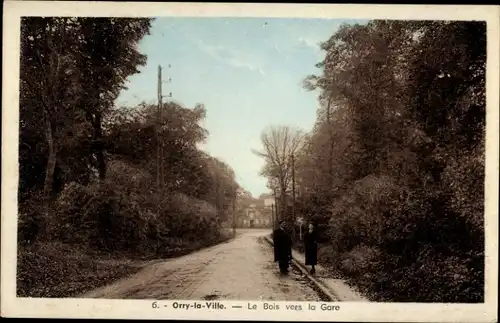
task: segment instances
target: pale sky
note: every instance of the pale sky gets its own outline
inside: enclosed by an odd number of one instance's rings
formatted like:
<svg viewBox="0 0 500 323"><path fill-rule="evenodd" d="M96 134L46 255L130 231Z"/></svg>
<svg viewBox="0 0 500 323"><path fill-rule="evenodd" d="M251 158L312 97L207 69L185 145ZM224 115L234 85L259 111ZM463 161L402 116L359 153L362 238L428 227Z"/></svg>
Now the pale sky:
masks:
<svg viewBox="0 0 500 323"><path fill-rule="evenodd" d="M171 82L163 84L163 95L172 94L172 99L191 109L198 103L204 103L208 114L202 125L210 132L207 140L200 148L229 164L235 171L238 183L255 197L268 192L266 185L268 179L258 176L264 161L252 153L252 149L261 149L260 134L265 127L272 124L294 126L308 132L312 129L316 116L318 92L308 92L302 88L302 81L307 75L321 73L314 65L321 61L324 55L317 44L328 39L342 23L364 23L364 21L319 19L229 18L162 18L153 21L150 35L144 37L139 46L140 52L148 56L147 65L139 69L140 73L129 77L127 85L128 89L122 92L115 104L131 106L142 102L157 102L157 78L158 64L164 67L163 80L171 78Z"/></svg>

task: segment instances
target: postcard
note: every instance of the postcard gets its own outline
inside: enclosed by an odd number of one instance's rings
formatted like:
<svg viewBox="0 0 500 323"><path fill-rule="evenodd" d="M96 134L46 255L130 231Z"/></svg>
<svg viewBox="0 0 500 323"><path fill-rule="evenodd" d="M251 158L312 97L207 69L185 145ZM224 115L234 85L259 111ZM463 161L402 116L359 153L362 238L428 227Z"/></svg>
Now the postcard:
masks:
<svg viewBox="0 0 500 323"><path fill-rule="evenodd" d="M212 3L172 3L56 1L6 1L4 7L2 127L2 221L1 313L6 317L304 321L493 322L497 320L498 285L498 218L499 6Z"/></svg>

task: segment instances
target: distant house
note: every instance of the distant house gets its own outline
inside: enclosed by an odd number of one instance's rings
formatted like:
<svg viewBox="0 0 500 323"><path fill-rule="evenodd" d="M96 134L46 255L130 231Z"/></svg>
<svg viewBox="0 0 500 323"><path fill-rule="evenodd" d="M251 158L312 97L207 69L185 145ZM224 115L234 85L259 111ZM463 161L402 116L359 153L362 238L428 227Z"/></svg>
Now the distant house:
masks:
<svg viewBox="0 0 500 323"><path fill-rule="evenodd" d="M264 207L268 208L272 208L275 203L275 200L273 195L271 194L261 194L259 198L261 200L263 200L264 206Z"/></svg>
<svg viewBox="0 0 500 323"><path fill-rule="evenodd" d="M272 205L274 202L274 197L272 200L268 197L262 195L257 199L251 199L247 205L239 212L238 217L236 222L236 226L242 228L272 228Z"/></svg>

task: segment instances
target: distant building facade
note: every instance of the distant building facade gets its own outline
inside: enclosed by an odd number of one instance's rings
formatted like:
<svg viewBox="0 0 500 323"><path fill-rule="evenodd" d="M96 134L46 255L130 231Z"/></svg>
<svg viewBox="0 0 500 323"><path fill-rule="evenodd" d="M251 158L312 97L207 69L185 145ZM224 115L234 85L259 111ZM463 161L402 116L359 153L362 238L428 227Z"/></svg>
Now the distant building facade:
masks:
<svg viewBox="0 0 500 323"><path fill-rule="evenodd" d="M250 203L239 212L238 217L236 221L236 226L242 228L272 228L272 206L274 202L274 197L271 202L271 200L269 197L260 195L262 196L257 199L252 199Z"/></svg>
<svg viewBox="0 0 500 323"><path fill-rule="evenodd" d="M260 196L260 199L262 199L264 204L264 207L268 208L272 208L275 203L274 195L273 197L271 194L266 194L265 196L264 194Z"/></svg>

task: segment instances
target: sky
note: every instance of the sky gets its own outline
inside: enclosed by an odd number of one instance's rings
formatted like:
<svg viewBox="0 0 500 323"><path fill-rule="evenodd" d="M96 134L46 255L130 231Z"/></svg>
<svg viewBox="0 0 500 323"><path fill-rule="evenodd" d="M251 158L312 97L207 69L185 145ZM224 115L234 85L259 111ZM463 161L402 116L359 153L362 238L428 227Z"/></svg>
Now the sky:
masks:
<svg viewBox="0 0 500 323"><path fill-rule="evenodd" d="M268 125L286 125L310 131L315 121L318 105L317 92L309 92L302 88L302 81L308 75L322 73L315 65L323 59L324 54L319 47L319 43L327 40L344 23L355 23L360 21L331 19L235 18L186 18L163 17L154 19L150 33L138 44L138 50L147 56L147 64L139 69L140 73L130 76L126 85L128 89L123 91L116 101L117 105L133 106L143 101L157 103L158 65L163 66L163 95L173 94L163 102L172 100L192 109L197 103L204 103L208 115L202 124L210 134L200 148L230 165L235 170L237 182L255 197L268 192L266 185L267 179L258 175L265 161L253 153L252 149L261 150L260 135Z"/></svg>

